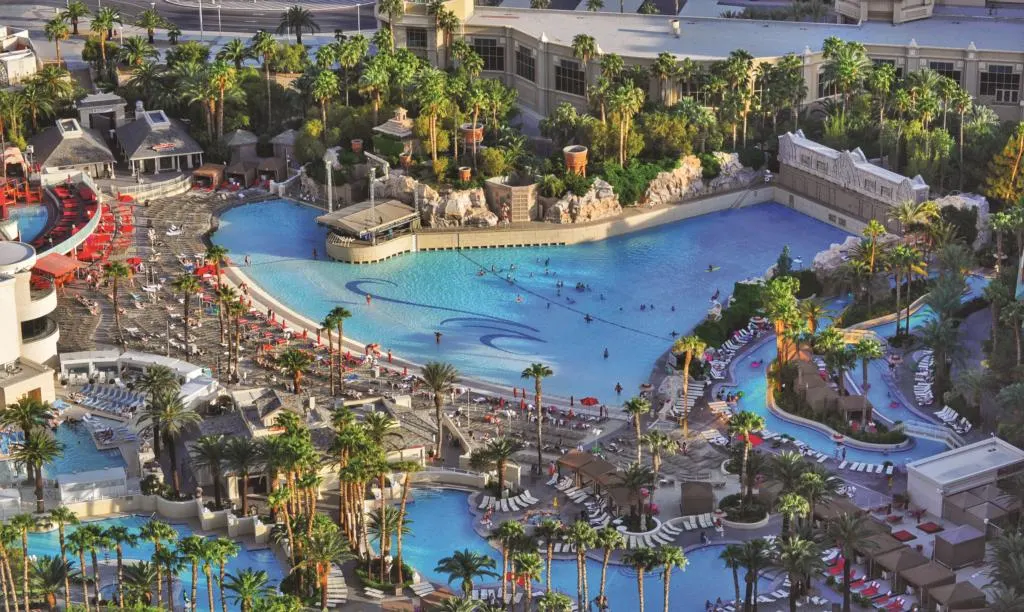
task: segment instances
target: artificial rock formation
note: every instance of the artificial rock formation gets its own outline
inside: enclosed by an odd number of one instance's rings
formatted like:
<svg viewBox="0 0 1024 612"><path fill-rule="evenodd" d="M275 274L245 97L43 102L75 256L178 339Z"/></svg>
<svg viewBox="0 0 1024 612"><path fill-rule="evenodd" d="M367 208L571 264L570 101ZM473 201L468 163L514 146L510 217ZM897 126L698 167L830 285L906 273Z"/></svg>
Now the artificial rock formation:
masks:
<svg viewBox="0 0 1024 612"><path fill-rule="evenodd" d="M740 162L737 154L733 153L713 152L722 169L719 175L707 183L703 180L701 162L696 156L689 155L682 158L678 167L671 171L662 172L651 182L640 205L652 206L675 203L685 199L698 196L707 191L723 190L746 186L757 176L756 171L743 166Z"/></svg>
<svg viewBox="0 0 1024 612"><path fill-rule="evenodd" d="M563 224L588 222L620 215L623 211L618 198L610 184L598 177L585 195L581 197L567 192L562 198L554 201L548 201L545 210L544 220L549 222Z"/></svg>
<svg viewBox="0 0 1024 612"><path fill-rule="evenodd" d="M485 227L496 226L498 217L488 209L483 190L479 188L468 190L452 191L442 195L429 185L423 184L402 173L392 172L387 179L376 181L375 194L378 199L395 199L411 205L418 201L423 225L429 227Z"/></svg>
<svg viewBox="0 0 1024 612"><path fill-rule="evenodd" d="M977 235L971 247L976 251L981 249L988 244L991 238L991 230L989 222L990 211L987 199L982 195L970 193L950 195L936 199L935 202L941 209L950 206L959 210L968 210L973 208L977 210L977 220L976 225Z"/></svg>

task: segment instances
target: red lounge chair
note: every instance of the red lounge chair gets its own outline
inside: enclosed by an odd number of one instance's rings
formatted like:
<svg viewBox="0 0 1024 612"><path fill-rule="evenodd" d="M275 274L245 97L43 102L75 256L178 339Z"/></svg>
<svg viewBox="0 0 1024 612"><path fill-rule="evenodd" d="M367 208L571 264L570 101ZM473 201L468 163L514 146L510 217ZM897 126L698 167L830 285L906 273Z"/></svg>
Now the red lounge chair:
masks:
<svg viewBox="0 0 1024 612"><path fill-rule="evenodd" d="M860 595L866 597L871 597L877 594L879 590L877 586L873 585L860 592Z"/></svg>

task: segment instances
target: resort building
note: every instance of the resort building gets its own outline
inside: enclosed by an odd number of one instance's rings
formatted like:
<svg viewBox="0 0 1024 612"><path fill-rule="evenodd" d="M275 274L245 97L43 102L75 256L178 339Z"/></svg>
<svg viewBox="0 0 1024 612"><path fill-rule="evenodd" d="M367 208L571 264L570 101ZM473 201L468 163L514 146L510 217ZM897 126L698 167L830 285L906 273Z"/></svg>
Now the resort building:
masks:
<svg viewBox="0 0 1024 612"><path fill-rule="evenodd" d="M88 128L99 130L105 137L110 131L127 123L125 109L127 102L121 97L112 93L99 92L87 95L73 105L78 111L80 124Z"/></svg>
<svg viewBox="0 0 1024 612"><path fill-rule="evenodd" d="M137 107L135 120L117 128L116 136L123 158L127 160L132 170L132 174L158 174L162 172L180 172L202 166L203 149L189 134L187 127L178 120L170 119L163 110L145 110Z"/></svg>
<svg viewBox="0 0 1024 612"><path fill-rule="evenodd" d="M1011 520L1020 513L1020 502L999 488L999 482L1024 472L1024 451L992 435L984 440L909 463L906 467L908 476L907 491L912 504L930 513L960 524L969 524L984 532L988 532L990 523L999 524Z"/></svg>
<svg viewBox="0 0 1024 612"><path fill-rule="evenodd" d="M58 119L53 126L45 129L30 140L34 153L35 162L43 173L60 173L62 178L68 174L84 173L94 178L108 176L112 173L115 158L98 130L83 128L77 119Z"/></svg>
<svg viewBox="0 0 1024 612"><path fill-rule="evenodd" d="M59 358L59 367L61 379L69 384L84 384L92 382L115 382L123 378L133 379L143 374L151 366L158 365L166 367L176 374L180 387L179 396L185 406L194 408L217 397L220 387L209 371L200 366L178 359L161 355L136 351L121 351L117 349L100 350L62 353Z"/></svg>
<svg viewBox="0 0 1024 612"><path fill-rule="evenodd" d="M12 404L25 395L43 401L51 401L55 399L53 366L57 363L57 345L59 331L56 323L50 315L57 307L56 292L52 283L45 283L33 277L32 271L37 259L36 251L30 244L14 241L1 241L0 246L0 405Z"/></svg>
<svg viewBox="0 0 1024 612"><path fill-rule="evenodd" d="M578 2L574 10L543 10L497 6L481 6L470 0L450 0L444 3L462 21L459 34L484 60L483 76L498 78L517 89L519 103L536 114L547 115L562 101L585 108L587 90L599 74L598 61L582 62L572 54L571 41L576 34L591 34L599 45L599 53L617 53L629 65L651 66L659 52L670 52L679 59L688 57L705 67L741 48L753 55L756 62L774 62L786 54L797 54L803 61L804 78L808 89L805 104L835 94L823 82L822 42L830 36L863 42L872 61L894 65L899 75L929 68L960 82L979 104L989 106L1004 120L1021 120L1024 109L1020 104L1024 58L1020 23L989 18L937 17L907 21L912 15L928 16L930 7L914 11L930 2L873 0L837 1L838 10L855 24L836 24L697 17L682 15L677 19L631 13L586 11L586 2ZM394 23L395 42L438 66L449 61L444 36L424 3L407 3L405 15ZM665 97L669 101L695 93L694 83L672 83ZM861 19L862 12L865 18L888 17L883 21ZM659 85L652 80L652 94ZM377 18L386 23L386 14ZM876 4L888 8L874 10Z"/></svg>
<svg viewBox="0 0 1024 612"><path fill-rule="evenodd" d="M799 131L779 136L779 153L780 173L777 180L781 186L824 205L835 211L835 215L829 214L829 221L842 227L848 226L846 216L861 222L877 220L893 233L902 229L888 217L890 209L905 201L924 202L929 196L929 187L919 175L911 179L871 163L859 148L852 151L838 151L808 139Z"/></svg>
<svg viewBox="0 0 1024 612"><path fill-rule="evenodd" d="M38 71L40 64L27 30L16 29L6 26L0 26L0 88L13 86L17 85L33 75Z"/></svg>

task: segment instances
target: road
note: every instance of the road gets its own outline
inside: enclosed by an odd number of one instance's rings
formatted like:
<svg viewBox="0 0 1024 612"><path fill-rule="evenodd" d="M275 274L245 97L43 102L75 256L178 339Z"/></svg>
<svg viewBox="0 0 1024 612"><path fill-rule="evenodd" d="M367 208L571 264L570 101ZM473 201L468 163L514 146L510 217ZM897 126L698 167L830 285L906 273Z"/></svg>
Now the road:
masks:
<svg viewBox="0 0 1024 612"><path fill-rule="evenodd" d="M373 29L375 25L372 6L365 5L358 9L352 6L330 6L321 0L313 0L315 19L322 33L330 33L336 30L357 30L361 24L362 29ZM221 30L225 32L252 33L262 29L275 30L279 21L280 11L260 10L259 5L278 5L260 0L256 9L242 9L239 2L227 3L220 12ZM185 31L200 30L198 9L160 0L155 3L159 13ZM126 24L133 23L137 15L155 4L147 0L98 0L102 5L118 8ZM212 33L218 30L218 11L207 5L203 18L205 31ZM33 5L64 8L65 0L36 0ZM96 10L97 0L85 0L91 10Z"/></svg>

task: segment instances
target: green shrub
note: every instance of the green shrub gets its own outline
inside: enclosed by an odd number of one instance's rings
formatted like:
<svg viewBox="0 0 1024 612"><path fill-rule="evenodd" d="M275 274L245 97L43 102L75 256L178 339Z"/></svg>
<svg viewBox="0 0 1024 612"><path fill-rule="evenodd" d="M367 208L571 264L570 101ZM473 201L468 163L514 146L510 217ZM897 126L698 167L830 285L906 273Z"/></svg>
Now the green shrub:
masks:
<svg viewBox="0 0 1024 612"><path fill-rule="evenodd" d="M721 171L721 166L719 161L714 155L707 153L701 153L696 156L701 160L702 176L705 179L712 179L718 177Z"/></svg>
<svg viewBox="0 0 1024 612"><path fill-rule="evenodd" d="M506 154L501 148L495 147L489 147L484 149L480 153L480 165L479 163L480 172L487 178L505 175L507 168Z"/></svg>
<svg viewBox="0 0 1024 612"><path fill-rule="evenodd" d="M739 160L742 165L746 167L750 167L756 170L761 168L764 164L765 160L765 153L760 149L752 147L748 147L737 151Z"/></svg>
<svg viewBox="0 0 1024 612"><path fill-rule="evenodd" d="M796 294L797 299L805 299L815 295L820 296L823 290L823 286L815 273L810 268L792 272L790 276L795 276L799 281L799 288Z"/></svg>
<svg viewBox="0 0 1024 612"><path fill-rule="evenodd" d="M723 310L721 318L717 321L706 320L696 326L693 333L699 337L708 345L714 347L721 346L737 330L747 326L751 317L757 315L761 307L761 287L758 285L742 283L735 283L732 295L734 299L733 303Z"/></svg>
<svg viewBox="0 0 1024 612"><path fill-rule="evenodd" d="M622 167L613 162L605 162L600 175L613 187L621 205L626 206L632 205L643 198L649 185L660 172L671 170L678 166L678 160L672 159L666 159L653 163L633 161Z"/></svg>
<svg viewBox="0 0 1024 612"><path fill-rule="evenodd" d="M562 179L567 191L577 196L583 197L590 189L594 181L594 177L587 177L574 173L566 173Z"/></svg>
<svg viewBox="0 0 1024 612"><path fill-rule="evenodd" d="M962 210L952 206L946 206L941 209L941 215L942 219L956 228L957 235L969 246L973 244L977 236L977 209L971 208Z"/></svg>
<svg viewBox="0 0 1024 612"><path fill-rule="evenodd" d="M539 190L542 196L553 198L561 198L566 192L566 186L562 179L552 174L545 174L539 181Z"/></svg>
<svg viewBox="0 0 1024 612"><path fill-rule="evenodd" d="M445 178L450 164L450 159L445 157L439 157L438 159L432 162L432 167L435 177L440 181Z"/></svg>
<svg viewBox="0 0 1024 612"><path fill-rule="evenodd" d="M767 508L757 497L753 497L748 500L744 494L734 494L724 497L719 504L719 508L725 512L728 520L735 522L745 522L750 523L759 521L765 518L768 512Z"/></svg>
<svg viewBox="0 0 1024 612"><path fill-rule="evenodd" d="M401 141L381 135L374 135L372 140L373 144L373 149L376 154L391 160L397 160L398 156L404 152L404 146Z"/></svg>

